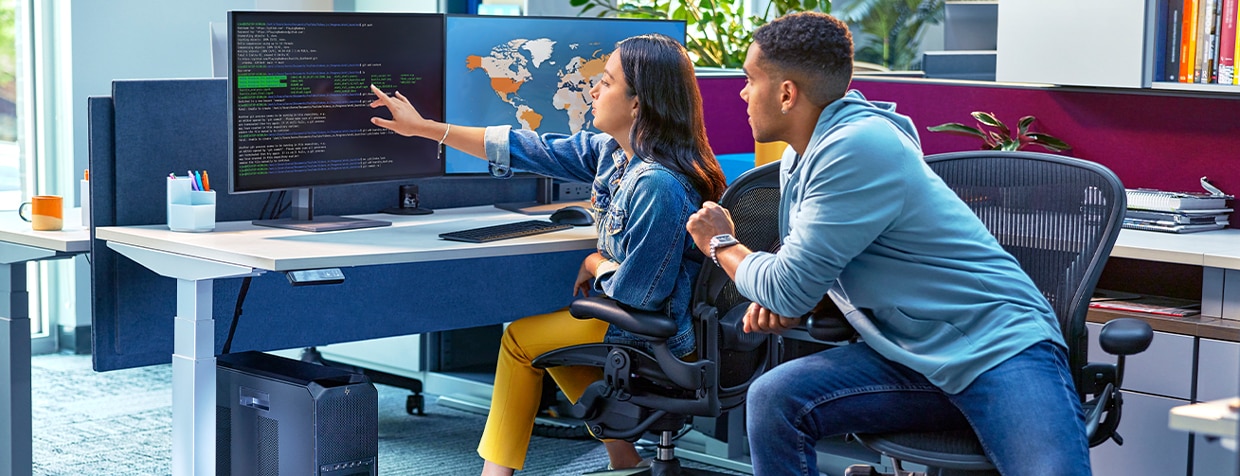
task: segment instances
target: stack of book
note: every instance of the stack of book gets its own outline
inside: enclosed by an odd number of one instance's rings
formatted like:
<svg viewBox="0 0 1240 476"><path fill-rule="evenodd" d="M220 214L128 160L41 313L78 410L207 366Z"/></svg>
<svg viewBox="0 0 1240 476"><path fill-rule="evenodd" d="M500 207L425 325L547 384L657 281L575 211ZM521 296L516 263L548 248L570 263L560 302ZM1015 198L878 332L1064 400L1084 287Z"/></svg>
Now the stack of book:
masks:
<svg viewBox="0 0 1240 476"><path fill-rule="evenodd" d="M1227 208L1227 201L1233 197L1226 195L1194 193L1170 192L1145 189L1127 189L1127 207L1123 227L1132 229L1180 233L1186 233L1221 229L1228 225L1231 208Z"/></svg>
<svg viewBox="0 0 1240 476"><path fill-rule="evenodd" d="M1143 295L1102 289L1096 289L1089 304L1089 308L1119 311L1143 313L1171 317L1187 317L1200 314L1201 301L1167 297Z"/></svg>

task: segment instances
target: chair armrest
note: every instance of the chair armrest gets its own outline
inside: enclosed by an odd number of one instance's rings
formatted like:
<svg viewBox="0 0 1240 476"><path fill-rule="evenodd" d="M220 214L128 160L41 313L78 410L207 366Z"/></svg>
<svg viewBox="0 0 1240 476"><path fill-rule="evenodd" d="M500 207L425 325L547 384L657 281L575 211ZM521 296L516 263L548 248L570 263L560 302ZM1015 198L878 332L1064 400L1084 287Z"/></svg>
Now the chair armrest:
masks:
<svg viewBox="0 0 1240 476"><path fill-rule="evenodd" d="M1145 321L1135 318L1118 318L1107 322L1103 327L1099 335L1099 342L1102 349L1109 354L1123 356L1137 354L1147 349L1153 339L1152 328Z"/></svg>
<svg viewBox="0 0 1240 476"><path fill-rule="evenodd" d="M652 341L663 341L676 335L677 329L676 323L665 314L657 312L635 310L630 308L624 307L614 300L600 297L584 297L571 303L569 309L571 314L577 319L598 319L604 321L639 337Z"/></svg>
<svg viewBox="0 0 1240 476"><path fill-rule="evenodd" d="M804 324L810 336L816 340L824 342L840 342L852 340L857 333L853 327L842 315L838 316L822 316L812 314L805 319Z"/></svg>

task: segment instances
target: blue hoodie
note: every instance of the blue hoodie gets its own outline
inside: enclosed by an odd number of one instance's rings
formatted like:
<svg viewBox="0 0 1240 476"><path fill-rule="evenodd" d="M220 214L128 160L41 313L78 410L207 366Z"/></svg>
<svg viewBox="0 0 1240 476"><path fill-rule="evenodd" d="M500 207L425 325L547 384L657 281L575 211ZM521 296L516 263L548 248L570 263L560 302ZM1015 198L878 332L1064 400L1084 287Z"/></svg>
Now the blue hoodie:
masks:
<svg viewBox="0 0 1240 476"><path fill-rule="evenodd" d="M1003 249L967 205L931 171L923 159L916 130L910 118L896 113L894 104L869 102L858 91L852 91L823 110L804 155L799 156L789 147L782 158L780 222L783 246L776 254L760 252L749 255L736 270L738 291L779 315L800 316L811 310L837 281L850 303L865 313L850 313L848 319L866 343L885 358L912 368L948 393L959 393L980 374L1038 342L1050 341L1066 347L1051 307L1013 257Z"/></svg>

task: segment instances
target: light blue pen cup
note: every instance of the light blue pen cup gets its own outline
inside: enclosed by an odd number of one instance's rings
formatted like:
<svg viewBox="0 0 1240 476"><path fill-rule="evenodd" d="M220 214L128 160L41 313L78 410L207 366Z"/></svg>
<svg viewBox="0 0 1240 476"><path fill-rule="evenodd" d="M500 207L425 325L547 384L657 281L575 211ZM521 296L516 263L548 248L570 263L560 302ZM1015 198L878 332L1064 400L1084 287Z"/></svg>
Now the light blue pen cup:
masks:
<svg viewBox="0 0 1240 476"><path fill-rule="evenodd" d="M216 198L215 191L195 191L191 185L192 178L171 176L167 178L167 223L170 230L180 232L206 232L213 231L215 227Z"/></svg>

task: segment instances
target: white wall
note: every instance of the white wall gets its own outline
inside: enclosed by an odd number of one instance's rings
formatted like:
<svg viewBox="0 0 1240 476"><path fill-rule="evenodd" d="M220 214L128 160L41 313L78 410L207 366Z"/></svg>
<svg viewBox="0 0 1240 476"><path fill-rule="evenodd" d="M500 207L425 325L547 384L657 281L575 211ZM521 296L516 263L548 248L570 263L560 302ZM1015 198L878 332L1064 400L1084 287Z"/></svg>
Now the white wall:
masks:
<svg viewBox="0 0 1240 476"><path fill-rule="evenodd" d="M212 76L211 51L209 26L211 22L226 22L228 10L332 10L333 0L110 0L61 0L56 2L57 13L55 44L56 53L51 106L54 110L40 112L55 119L49 126L57 137L48 141L54 144L46 151L62 166L50 168L58 176L52 192L64 195L68 201L76 195L76 186L80 171L88 167L87 97L110 96L112 80L118 79L204 78ZM76 266L75 290L65 290L72 296L89 299L89 275L87 266ZM67 319L62 315L60 325L68 328L90 325L89 309L70 310L77 319ZM186 107L193 107L193 98L187 98Z"/></svg>
<svg viewBox="0 0 1240 476"><path fill-rule="evenodd" d="M74 170L86 169L88 161L87 98L93 96L110 96L112 80L117 79L191 78L211 77L211 63L209 23L227 21L227 11L232 9L249 10L256 9L257 0L172 1L162 0L89 0L72 2L70 14L72 46L68 56L71 91L60 91L62 99L72 105L72 127L65 130L63 118L59 131L73 131L72 149L61 152L73 156Z"/></svg>

